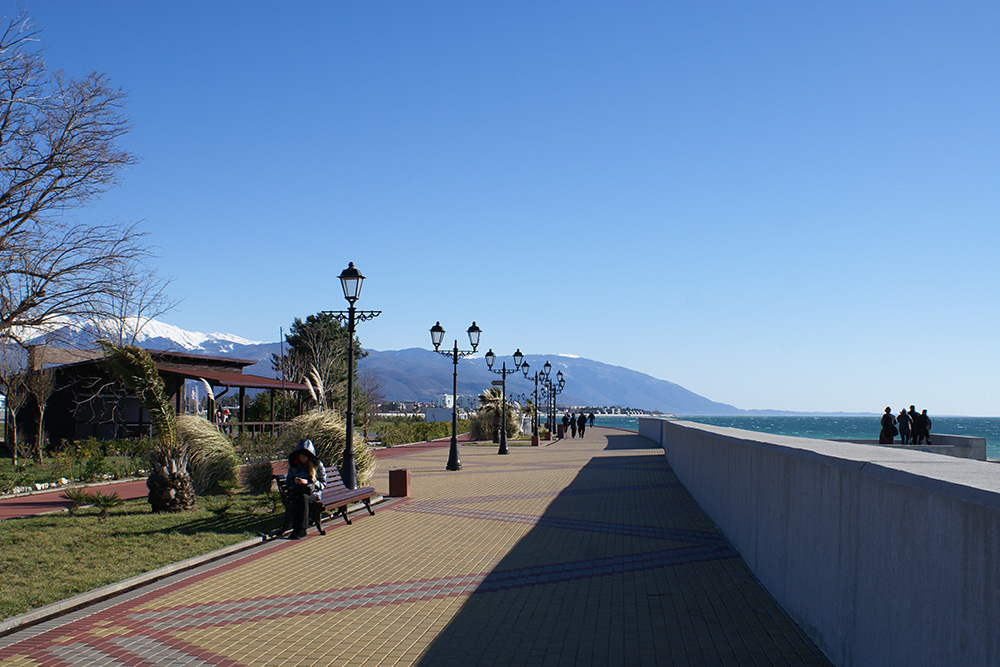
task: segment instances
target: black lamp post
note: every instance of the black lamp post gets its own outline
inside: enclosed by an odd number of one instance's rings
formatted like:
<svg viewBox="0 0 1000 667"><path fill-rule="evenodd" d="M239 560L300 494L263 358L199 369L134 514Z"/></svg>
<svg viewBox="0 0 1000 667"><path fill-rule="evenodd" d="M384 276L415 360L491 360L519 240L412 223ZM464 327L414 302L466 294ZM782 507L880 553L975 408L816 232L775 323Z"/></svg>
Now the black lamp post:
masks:
<svg viewBox="0 0 1000 667"><path fill-rule="evenodd" d="M457 393L457 369L458 359L475 353L478 346L481 333L480 329L474 321L467 331L472 349L471 351L459 351L456 338L453 351L439 350L445 331L438 322L430 330L432 342L436 352L445 356L451 355L453 360L453 398L452 421L452 432L447 470L461 470L461 463L459 457L457 434L457 408L458 404Z"/></svg>
<svg viewBox="0 0 1000 667"><path fill-rule="evenodd" d="M349 336L348 355L348 371L346 425L346 439L341 470L341 476L345 486L350 489L357 489L357 475L353 439L354 414L353 408L354 360L354 341L356 321L364 322L380 315L382 311L358 311L355 307L365 277L355 267L351 261L348 267L339 275L345 298L349 304L349 311L322 311L326 314L335 317L340 321L347 323Z"/></svg>
<svg viewBox="0 0 1000 667"><path fill-rule="evenodd" d="M563 390L565 383L562 372L558 371L556 383L547 374L545 378L545 393L548 399L547 410L548 413L547 418L549 424L550 434L556 433L555 414L555 396Z"/></svg>
<svg viewBox="0 0 1000 667"><path fill-rule="evenodd" d="M493 367L496 357L491 348L485 356L488 368L491 372L501 375L502 379L499 384L502 388L502 417L500 435L500 443L498 454L504 455L509 454L506 433L506 388L505 383L507 375L513 374L518 371L523 361L523 355L519 349L515 352L513 356L515 368L510 370L506 369L505 360L502 364L502 369L494 369ZM494 386L497 382L498 381L494 381Z"/></svg>
<svg viewBox="0 0 1000 667"><path fill-rule="evenodd" d="M533 376L534 385L533 402L534 411L532 423L532 444L537 446L539 444L538 419L538 388L539 380L546 381L552 366L548 361L544 364L542 372L536 371ZM522 371L526 379L529 378L529 363L525 360L522 365Z"/></svg>

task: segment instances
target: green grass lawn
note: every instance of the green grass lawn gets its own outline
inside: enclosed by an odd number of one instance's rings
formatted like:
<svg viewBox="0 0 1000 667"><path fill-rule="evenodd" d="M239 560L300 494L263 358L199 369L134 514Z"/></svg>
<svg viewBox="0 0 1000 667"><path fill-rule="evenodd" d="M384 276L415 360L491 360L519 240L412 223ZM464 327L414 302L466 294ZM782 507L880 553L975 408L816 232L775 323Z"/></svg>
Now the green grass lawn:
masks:
<svg viewBox="0 0 1000 667"><path fill-rule="evenodd" d="M97 508L83 508L74 516L62 512L29 518L0 521L0 579L3 583L0 599L0 618L6 618L179 561L249 539L279 527L283 516L281 507L273 514L269 501L237 495L229 512L219 516L208 508L223 505L223 498L199 498L195 510L176 514L152 514L145 499L131 500L111 510L106 523L99 523Z"/></svg>

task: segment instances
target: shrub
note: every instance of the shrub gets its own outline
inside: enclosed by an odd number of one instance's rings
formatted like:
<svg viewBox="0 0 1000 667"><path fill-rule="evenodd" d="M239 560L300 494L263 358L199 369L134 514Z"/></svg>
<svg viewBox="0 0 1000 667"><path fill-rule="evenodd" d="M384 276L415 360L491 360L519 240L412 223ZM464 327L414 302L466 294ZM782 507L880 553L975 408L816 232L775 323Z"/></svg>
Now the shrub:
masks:
<svg viewBox="0 0 1000 667"><path fill-rule="evenodd" d="M471 428L472 437L477 440L490 440L494 438L494 432L496 425L500 418L500 414L491 410L485 410L481 409L475 416L472 421ZM516 437L520 428L520 419L519 414L508 406L507 417L507 434L508 438Z"/></svg>
<svg viewBox="0 0 1000 667"><path fill-rule="evenodd" d="M269 457L256 457L249 464L242 469L242 483L249 493L256 495L262 495L267 494L271 490L273 483L273 471L271 461Z"/></svg>
<svg viewBox="0 0 1000 667"><path fill-rule="evenodd" d="M335 410L318 408L295 418L283 428L278 441L282 452L289 453L295 448L299 440L306 438L312 440L318 456L325 466L341 468L346 437L346 430L343 418ZM356 432L353 443L358 485L367 485L375 473L376 461L371 451L361 437Z"/></svg>
<svg viewBox="0 0 1000 667"><path fill-rule="evenodd" d="M188 467L196 493L201 494L217 493L221 491L220 482L236 479L237 467L237 458L235 449L229 437L219 431L217 427L203 417L192 415L182 415L177 418L177 428L179 440L188 448Z"/></svg>

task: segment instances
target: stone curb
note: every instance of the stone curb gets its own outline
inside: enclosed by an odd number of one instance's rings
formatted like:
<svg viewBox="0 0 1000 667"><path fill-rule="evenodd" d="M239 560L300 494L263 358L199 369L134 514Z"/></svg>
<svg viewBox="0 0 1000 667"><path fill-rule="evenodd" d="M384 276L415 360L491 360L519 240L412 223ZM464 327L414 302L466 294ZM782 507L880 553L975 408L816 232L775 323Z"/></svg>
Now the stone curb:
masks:
<svg viewBox="0 0 1000 667"><path fill-rule="evenodd" d="M53 603L37 609L0 621L0 638L29 627L58 617L169 577L256 547L269 548L285 543L266 541L257 537L175 563ZM353 514L364 508L361 502L348 507L348 515ZM373 500L373 505L380 505L394 498L377 496Z"/></svg>

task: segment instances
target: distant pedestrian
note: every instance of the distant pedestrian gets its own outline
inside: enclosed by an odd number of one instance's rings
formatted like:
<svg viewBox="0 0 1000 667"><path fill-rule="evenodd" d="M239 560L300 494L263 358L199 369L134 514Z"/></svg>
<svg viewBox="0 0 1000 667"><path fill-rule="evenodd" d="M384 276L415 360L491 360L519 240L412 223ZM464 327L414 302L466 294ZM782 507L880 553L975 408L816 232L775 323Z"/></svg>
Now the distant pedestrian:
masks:
<svg viewBox="0 0 1000 667"><path fill-rule="evenodd" d="M927 410L923 409L921 414L921 418L923 422L923 435L926 441L926 445L931 445L930 436L930 432L932 423L931 419L927 414Z"/></svg>
<svg viewBox="0 0 1000 667"><path fill-rule="evenodd" d="M571 437L575 438L577 431L577 422L573 413L570 413L569 418L569 423L571 431Z"/></svg>
<svg viewBox="0 0 1000 667"><path fill-rule="evenodd" d="M901 440L901 444L905 445L910 444L911 421L909 416L905 409L902 409L896 419L899 433Z"/></svg>
<svg viewBox="0 0 1000 667"><path fill-rule="evenodd" d="M569 427L571 419L568 413L564 413L562 418L563 430L563 438L569 433Z"/></svg>
<svg viewBox="0 0 1000 667"><path fill-rule="evenodd" d="M891 411L891 407L886 407L880 422L881 428L879 435L879 444L893 444L893 440L897 432L895 425L895 420Z"/></svg>
<svg viewBox="0 0 1000 667"><path fill-rule="evenodd" d="M577 424L579 432L581 438L583 438L587 424L587 418L585 414L581 412L577 420Z"/></svg>
<svg viewBox="0 0 1000 667"><path fill-rule="evenodd" d="M589 425L590 427L594 427L595 417L594 413L590 413L588 417Z"/></svg>
<svg viewBox="0 0 1000 667"><path fill-rule="evenodd" d="M911 435L910 440L910 444L916 444L918 443L920 415L916 411L914 405L911 405L906 413L910 420L910 429Z"/></svg>

